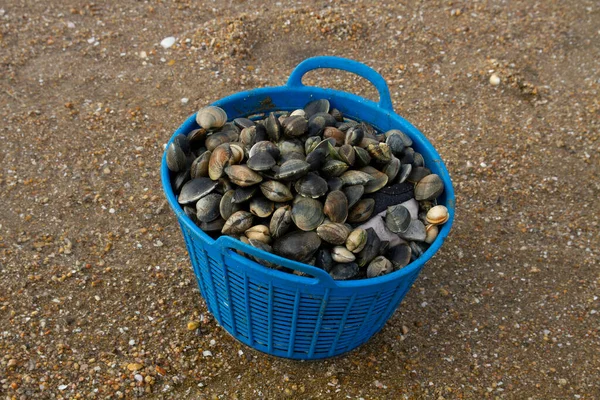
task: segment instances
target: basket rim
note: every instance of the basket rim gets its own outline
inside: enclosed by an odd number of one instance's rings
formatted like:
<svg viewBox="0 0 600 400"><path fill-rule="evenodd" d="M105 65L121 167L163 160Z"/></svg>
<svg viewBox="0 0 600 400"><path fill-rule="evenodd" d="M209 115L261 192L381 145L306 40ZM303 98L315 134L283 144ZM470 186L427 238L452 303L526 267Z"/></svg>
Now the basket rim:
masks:
<svg viewBox="0 0 600 400"><path fill-rule="evenodd" d="M385 275L374 278L344 281L331 280L333 287L344 288L357 288L384 284L398 280L419 269L432 258L442 245L450 231L454 218L455 195L450 176L443 162L436 149L422 133L408 121L396 113L381 109L377 103L357 95L333 89L308 86L297 87L283 86L275 86L254 89L235 93L215 101L211 105L218 106L228 103L242 101L251 97L268 96L277 91L285 91L308 92L314 97L326 97L332 99L341 98L361 103L365 106L370 106L387 115L398 122L402 126L397 128L404 132L408 131L411 138L417 140L433 154L445 184L446 204L449 211L449 218L441 227L437 238L421 256L401 269ZM171 208L181 223L209 246L220 246L219 240L225 236L220 236L217 240L213 239L196 225L185 213L176 198L172 188L168 168L166 162L166 149L178 134L186 135L193 129L198 127L195 118L196 112L187 118L171 136L164 149L161 164L161 178L163 191ZM257 265L250 264L256 272L258 267L264 273L280 279L313 286L317 283L325 283L315 278L295 275L267 268L249 259L244 259ZM233 118L229 116L229 120L244 116L266 113L273 110L263 109L248 113L241 113ZM240 243L240 247L249 248L251 247L236 239L230 238ZM287 260L289 260L257 249L261 253ZM312 270L321 270L316 267L300 263ZM283 107L276 107L280 111L290 111Z"/></svg>

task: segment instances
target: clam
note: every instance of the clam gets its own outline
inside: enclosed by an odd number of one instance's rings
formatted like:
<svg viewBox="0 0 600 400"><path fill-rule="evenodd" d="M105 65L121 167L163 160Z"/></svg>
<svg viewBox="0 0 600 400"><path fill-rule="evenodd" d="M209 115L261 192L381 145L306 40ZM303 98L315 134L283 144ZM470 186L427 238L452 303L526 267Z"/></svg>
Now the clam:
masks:
<svg viewBox="0 0 600 400"><path fill-rule="evenodd" d="M292 219L295 225L300 229L304 231L311 231L317 228L323 221L324 217L322 204L317 200L300 196L296 198L292 207Z"/></svg>
<svg viewBox="0 0 600 400"><path fill-rule="evenodd" d="M438 205L433 207L427 212L426 216L426 220L429 224L433 224L438 225L445 223L449 218L449 214L448 209L442 205Z"/></svg>
<svg viewBox="0 0 600 400"><path fill-rule="evenodd" d="M389 230L395 233L406 232L410 225L411 221L411 217L410 213L408 209L402 205L396 205L387 207L385 219L385 224Z"/></svg>
<svg viewBox="0 0 600 400"><path fill-rule="evenodd" d="M411 260L411 256L412 252L410 246L406 243L402 243L394 247L389 250L388 253L389 258L392 263L395 270L399 270L409 264Z"/></svg>
<svg viewBox="0 0 600 400"><path fill-rule="evenodd" d="M335 127L331 126L325 128L322 135L324 139L326 139L331 138L335 140L335 144L336 146L340 146L344 144L345 140L345 133Z"/></svg>
<svg viewBox="0 0 600 400"><path fill-rule="evenodd" d="M410 147L406 147L402 152L400 157L399 158L402 164L412 164L414 161L414 150Z"/></svg>
<svg viewBox="0 0 600 400"><path fill-rule="evenodd" d="M211 180L217 180L223 175L225 167L229 166L229 161L232 155L229 143L224 143L215 148L210 157L209 161L208 170L208 174Z"/></svg>
<svg viewBox="0 0 600 400"><path fill-rule="evenodd" d="M387 144L391 151L395 156L401 156L403 149L404 151L405 145L403 140L399 135L394 134L387 136L385 143Z"/></svg>
<svg viewBox="0 0 600 400"><path fill-rule="evenodd" d="M347 199L348 203L348 209L352 208L362 197L364 193L364 185L350 185L352 186L347 186L342 189Z"/></svg>
<svg viewBox="0 0 600 400"><path fill-rule="evenodd" d="M338 122L336 125L336 129L337 128L343 132L346 133L348 129L354 126L358 126L358 122L351 120L346 120L342 122Z"/></svg>
<svg viewBox="0 0 600 400"><path fill-rule="evenodd" d="M335 280L347 280L351 279L355 277L359 274L359 266L355 263L340 263L334 265L332 269L329 272L330 276Z"/></svg>
<svg viewBox="0 0 600 400"><path fill-rule="evenodd" d="M210 159L212 152L207 151L195 159L191 166L190 171L192 178L203 177L208 177L208 170Z"/></svg>
<svg viewBox="0 0 600 400"><path fill-rule="evenodd" d="M304 144L305 148L305 154L308 155L322 142L322 139L318 136L314 136L312 137L308 137L305 142Z"/></svg>
<svg viewBox="0 0 600 400"><path fill-rule="evenodd" d="M332 115L337 122L341 122L344 121L344 117L341 111L335 108L333 108L329 110L329 114Z"/></svg>
<svg viewBox="0 0 600 400"><path fill-rule="evenodd" d="M344 144L338 150L338 155L341 160L342 161L351 166L354 165L355 161L355 151L352 145Z"/></svg>
<svg viewBox="0 0 600 400"><path fill-rule="evenodd" d="M261 196L255 196L250 200L249 209L251 213L261 218L265 218L271 215L274 211L274 203L266 198Z"/></svg>
<svg viewBox="0 0 600 400"><path fill-rule="evenodd" d="M347 220L352 223L358 223L363 222L370 218L373 212L375 205L375 200L366 198L368 199L361 199L350 209Z"/></svg>
<svg viewBox="0 0 600 400"><path fill-rule="evenodd" d="M236 188L232 199L233 203L238 204L242 203L248 200L253 197L253 196L257 190L257 186L251 186L247 187L238 187Z"/></svg>
<svg viewBox="0 0 600 400"><path fill-rule="evenodd" d="M275 240L273 247L275 253L283 257L302 262L310 259L319 248L321 244L321 240L315 232L294 231L285 235L282 237Z"/></svg>
<svg viewBox="0 0 600 400"><path fill-rule="evenodd" d="M263 179L261 175L247 167L246 165L232 165L225 168L225 172L231 181L235 184L239 186L245 187L254 185L260 183Z"/></svg>
<svg viewBox="0 0 600 400"><path fill-rule="evenodd" d="M205 145L208 150L213 151L215 148L224 143L229 143L234 142L238 140L239 136L236 132L232 131L225 131L223 132L218 132L208 136L205 141Z"/></svg>
<svg viewBox="0 0 600 400"><path fill-rule="evenodd" d="M344 186L361 185L365 185L366 184L374 179L371 175L365 172L357 170L349 170L340 176Z"/></svg>
<svg viewBox="0 0 600 400"><path fill-rule="evenodd" d="M418 167L423 167L425 162L423 157L421 153L415 152L413 156L413 166Z"/></svg>
<svg viewBox="0 0 600 400"><path fill-rule="evenodd" d="M361 126L357 125L349 128L346 132L344 143L347 144L354 146L358 145L360 144L364 137L364 132Z"/></svg>
<svg viewBox="0 0 600 400"><path fill-rule="evenodd" d="M226 191L235 189L234 185L226 176L219 178L217 182L218 182L217 188L214 191L220 194L224 194Z"/></svg>
<svg viewBox="0 0 600 400"><path fill-rule="evenodd" d="M327 182L328 187L329 191L331 191L342 190L343 184L342 180L338 177L331 177Z"/></svg>
<svg viewBox="0 0 600 400"><path fill-rule="evenodd" d="M325 249L322 249L317 252L315 263L315 266L324 270L328 272L332 269L333 265L333 259L332 259L330 251Z"/></svg>
<svg viewBox="0 0 600 400"><path fill-rule="evenodd" d="M345 194L341 191L337 190L329 193L326 198L323 209L324 214L333 222L338 223L344 223L348 216L348 201Z"/></svg>
<svg viewBox="0 0 600 400"><path fill-rule="evenodd" d="M413 261L422 256L422 255L427 249L424 244L423 244L419 242L409 242L409 244L411 251L411 260Z"/></svg>
<svg viewBox="0 0 600 400"><path fill-rule="evenodd" d="M413 142L411 138L407 135L401 131L396 129L391 129L393 130L390 130L385 133L385 137L388 138L393 135L396 135L402 139L405 148L406 147L412 146Z"/></svg>
<svg viewBox="0 0 600 400"><path fill-rule="evenodd" d="M257 126L253 126L242 129L242 130L239 137L240 143L246 148L251 148L256 142L257 144L256 136L257 138L257 134L258 124Z"/></svg>
<svg viewBox="0 0 600 400"><path fill-rule="evenodd" d="M402 183L405 182L412 171L412 165L410 164L403 164L400 169L400 170L398 174L398 183Z"/></svg>
<svg viewBox="0 0 600 400"><path fill-rule="evenodd" d="M439 230L438 226L434 224L428 224L426 227L426 237L424 241L429 244L433 243L437 237Z"/></svg>
<svg viewBox="0 0 600 400"><path fill-rule="evenodd" d="M280 151L280 156L286 155L290 153L298 153L305 157L304 147L303 143L299 139L293 138L295 139L284 140L277 143L277 146Z"/></svg>
<svg viewBox="0 0 600 400"><path fill-rule="evenodd" d="M424 223L417 219L413 219L415 220L411 220L408 229L404 232L397 233L399 237L407 241L426 241L426 229Z"/></svg>
<svg viewBox="0 0 600 400"><path fill-rule="evenodd" d="M358 147L364 148L366 149L369 145L377 146L380 144L384 144L382 143L381 143L374 137L367 136L366 133L362 140L358 145Z"/></svg>
<svg viewBox="0 0 600 400"><path fill-rule="evenodd" d="M253 216L250 212L244 211L237 211L230 216L226 221L221 231L221 233L228 235L237 235L241 234L251 227L253 220Z"/></svg>
<svg viewBox="0 0 600 400"><path fill-rule="evenodd" d="M347 164L341 161L332 159L327 161L321 170L324 176L329 177L336 177L342 175L349 167Z"/></svg>
<svg viewBox="0 0 600 400"><path fill-rule="evenodd" d="M309 172L308 174L296 181L294 186L297 193L305 197L317 198L323 196L327 192L328 188L327 182L317 174L313 172Z"/></svg>
<svg viewBox="0 0 600 400"><path fill-rule="evenodd" d="M262 241L251 238L247 238L248 242L251 246L261 250L268 253L272 253L273 251L272 247L266 243ZM281 268L275 264L254 256L250 256L254 261L268 268L277 269Z"/></svg>
<svg viewBox="0 0 600 400"><path fill-rule="evenodd" d="M349 233L345 243L347 249L354 253L358 253L363 250L366 244L367 240L367 234L366 229L358 228Z"/></svg>
<svg viewBox="0 0 600 400"><path fill-rule="evenodd" d="M357 146L353 146L353 147L355 151L355 167L358 168L363 167L369 165L371 161L371 157L367 151L363 148Z"/></svg>
<svg viewBox="0 0 600 400"><path fill-rule="evenodd" d="M367 277L372 278L384 275L393 272L393 267L392 262L383 256L378 256L369 263L367 270Z"/></svg>
<svg viewBox="0 0 600 400"><path fill-rule="evenodd" d="M431 172L428 168L424 167L417 167L413 164L406 164L412 166L412 170L407 179L407 181L413 183L417 183L423 179L425 177L431 174Z"/></svg>
<svg viewBox="0 0 600 400"><path fill-rule="evenodd" d="M364 193L373 193L379 190L385 186L388 182L388 176L384 173L371 166L367 166L360 169L360 171L369 174L373 179L364 185Z"/></svg>
<svg viewBox="0 0 600 400"><path fill-rule="evenodd" d="M353 262L356 258L355 254L354 254L343 246L337 246L332 249L331 254L332 258L335 262L342 263L348 263Z"/></svg>
<svg viewBox="0 0 600 400"><path fill-rule="evenodd" d="M330 102L326 99L317 99L319 100L314 100L306 104L303 110L307 119L314 115L318 113L328 113L330 110Z"/></svg>
<svg viewBox="0 0 600 400"><path fill-rule="evenodd" d="M280 140L282 129L280 122L273 112L271 112L265 121L264 125L267 133L270 140L274 142L278 142Z"/></svg>
<svg viewBox="0 0 600 400"><path fill-rule="evenodd" d="M262 151L251 156L248 160L246 165L251 169L255 171L267 171L271 169L277 163L273 157L270 153L266 151Z"/></svg>
<svg viewBox="0 0 600 400"><path fill-rule="evenodd" d="M271 237L270 232L268 227L264 225L256 225L245 231L245 236L250 240L257 240L264 243L269 244L271 241Z"/></svg>
<svg viewBox="0 0 600 400"><path fill-rule="evenodd" d="M207 195L213 191L216 187L218 183L213 181L209 178L202 177L200 178L192 179L184 184L179 195L178 200L179 204L189 204L195 202L201 198Z"/></svg>
<svg viewBox="0 0 600 400"><path fill-rule="evenodd" d="M272 237L276 238L280 237L287 232L292 224L291 212L291 208L288 204L275 210L271 219L269 227Z"/></svg>
<svg viewBox="0 0 600 400"><path fill-rule="evenodd" d="M209 222L198 222L198 226L202 231L207 232L214 233L218 232L222 230L225 224L225 220L224 219L219 217L219 218Z"/></svg>
<svg viewBox="0 0 600 400"><path fill-rule="evenodd" d="M242 146L236 143L230 143L230 148L232 155L230 160L230 164L240 164L244 159L244 150Z"/></svg>
<svg viewBox="0 0 600 400"><path fill-rule="evenodd" d="M196 214L197 212L195 207L187 205L186 204L183 208L184 212L188 218L189 218L196 224L199 222L196 216Z"/></svg>
<svg viewBox="0 0 600 400"><path fill-rule="evenodd" d="M394 180L397 176L400 170L401 166L401 164L399 160L394 156L392 156L391 160L387 165L386 164L382 170L383 174L384 172L388 177L387 183L388 182L393 182Z"/></svg>
<svg viewBox="0 0 600 400"><path fill-rule="evenodd" d="M167 148L166 153L166 159L169 170L176 172L184 170L187 168L188 164L187 156L183 149L182 149L179 141L174 140ZM177 137L181 136L181 137L185 138L185 135L178 135Z"/></svg>
<svg viewBox="0 0 600 400"><path fill-rule="evenodd" d="M367 238L366 243L362 250L357 254L357 264L361 267L366 265L378 255L380 250L381 242L379 238L373 228L366 229L367 234Z"/></svg>
<svg viewBox="0 0 600 400"><path fill-rule="evenodd" d="M175 193L178 194L185 183L189 181L191 178L190 170L186 169L177 173L174 177L171 177L171 181L172 187Z"/></svg>
<svg viewBox="0 0 600 400"><path fill-rule="evenodd" d="M289 115L292 116L302 116L306 118L306 112L302 109L296 109Z"/></svg>
<svg viewBox="0 0 600 400"><path fill-rule="evenodd" d="M210 222L214 220L220 216L220 211L219 206L223 195L212 193L205 196L198 200L196 204L197 216L198 221L203 222Z"/></svg>
<svg viewBox="0 0 600 400"><path fill-rule="evenodd" d="M227 121L227 115L225 111L219 107L213 106L208 106L198 111L196 115L196 121L200 127L208 130L222 127Z"/></svg>
<svg viewBox="0 0 600 400"><path fill-rule="evenodd" d="M270 154L276 161L280 156L280 150L277 145L267 140L263 140L265 141L260 141L255 143L251 148L248 154L250 158L254 157L258 153L266 152Z"/></svg>
<svg viewBox="0 0 600 400"><path fill-rule="evenodd" d="M286 135L292 137L303 136L301 135L305 134L308 128L308 121L304 116L294 115L295 116L290 116L286 118L283 122L283 130Z"/></svg>
<svg viewBox="0 0 600 400"><path fill-rule="evenodd" d="M427 200L432 200L436 199L440 195L441 195L444 189L444 185L440 177L436 174L431 174L422 178L416 185L414 191L416 201Z"/></svg>
<svg viewBox="0 0 600 400"><path fill-rule="evenodd" d="M429 201L426 200L418 202L418 206L420 211L424 211L426 213L433 207L436 205L433 201Z"/></svg>
<svg viewBox="0 0 600 400"><path fill-rule="evenodd" d="M207 135L207 130L203 128L199 128L194 130L187 135L187 138L189 142L191 148L196 149L203 146Z"/></svg>
<svg viewBox="0 0 600 400"><path fill-rule="evenodd" d="M297 159L293 159L285 162L281 165L277 178L283 180L294 180L299 178L303 176L308 172L310 168L310 164L303 160Z"/></svg>
<svg viewBox="0 0 600 400"><path fill-rule="evenodd" d="M348 237L350 233L350 229L346 225L339 223L330 222L328 223L324 223L317 227L316 231L320 238L326 242L336 245L343 245Z"/></svg>
<svg viewBox="0 0 600 400"><path fill-rule="evenodd" d="M275 202L285 202L293 199L293 196L290 190L287 186L280 182L271 180L264 182L259 186L264 196L268 199Z"/></svg>
<svg viewBox="0 0 600 400"><path fill-rule="evenodd" d="M331 126L335 126L336 121L330 114L326 113L317 113L308 118L308 136L322 135L322 131L327 127Z"/></svg>
<svg viewBox="0 0 600 400"><path fill-rule="evenodd" d="M233 202L234 195L236 190L227 190L222 196L219 206L219 212L222 218L226 220L234 213L240 210L241 208L239 204Z"/></svg>
<svg viewBox="0 0 600 400"><path fill-rule="evenodd" d="M365 148L373 160L374 158L378 163L382 164L386 164L391 161L392 154L388 145L384 143L379 143L375 144L371 143Z"/></svg>
<svg viewBox="0 0 600 400"><path fill-rule="evenodd" d="M238 128L242 129L251 127L255 126L255 122L247 118L239 117L241 118L235 118L233 121L233 122Z"/></svg>

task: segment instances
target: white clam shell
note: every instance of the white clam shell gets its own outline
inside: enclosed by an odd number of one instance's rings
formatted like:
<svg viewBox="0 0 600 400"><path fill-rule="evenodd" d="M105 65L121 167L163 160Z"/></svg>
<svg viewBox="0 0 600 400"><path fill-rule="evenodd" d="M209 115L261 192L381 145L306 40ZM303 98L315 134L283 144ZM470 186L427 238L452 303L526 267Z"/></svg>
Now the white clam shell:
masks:
<svg viewBox="0 0 600 400"><path fill-rule="evenodd" d="M214 106L210 106L200 109L196 116L196 121L202 128L207 129L219 128L223 126L227 121L227 115L224 110L218 107Z"/></svg>

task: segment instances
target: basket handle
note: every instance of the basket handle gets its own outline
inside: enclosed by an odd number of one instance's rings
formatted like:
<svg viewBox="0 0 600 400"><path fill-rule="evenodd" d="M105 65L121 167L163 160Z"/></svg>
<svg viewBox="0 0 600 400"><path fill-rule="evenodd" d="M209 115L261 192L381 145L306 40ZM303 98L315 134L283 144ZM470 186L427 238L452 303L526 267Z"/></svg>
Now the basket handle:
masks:
<svg viewBox="0 0 600 400"><path fill-rule="evenodd" d="M215 243L221 250L224 255L227 255L228 250L232 249L239 250L245 253L253 256L284 267L303 272L310 275L316 279L319 284L328 287L335 287L337 286L335 282L328 273L321 269L305 264L275 255L264 251L244 243L227 235L223 235L218 238Z"/></svg>
<svg viewBox="0 0 600 400"><path fill-rule="evenodd" d="M305 60L296 66L290 75L287 82L287 86L292 87L302 87L302 77L311 70L324 68L337 69L353 73L366 79L375 86L379 94L379 107L387 111L393 111L393 106L389 90L386 81L380 74L370 67L362 63L352 60L340 57L332 56L317 56Z"/></svg>

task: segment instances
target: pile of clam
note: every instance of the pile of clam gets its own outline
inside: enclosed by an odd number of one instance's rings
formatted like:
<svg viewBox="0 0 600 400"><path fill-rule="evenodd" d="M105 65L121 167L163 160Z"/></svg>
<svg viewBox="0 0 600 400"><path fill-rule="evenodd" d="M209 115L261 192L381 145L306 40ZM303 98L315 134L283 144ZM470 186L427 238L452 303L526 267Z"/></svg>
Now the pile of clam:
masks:
<svg viewBox="0 0 600 400"><path fill-rule="evenodd" d="M237 118L228 123L225 111L215 106L203 107L195 117L200 128L186 135L178 135L166 149L166 158L174 191L187 216L201 229L214 238L222 234L232 236L259 249L324 269L335 279L344 280L377 277L402 268L420 256L436 238L439 228L448 218L448 210L442 205L436 205L436 199L444 190L442 179L425 167L422 155L412 149L412 139L398 129L379 134L370 124L347 119L325 99L311 101L304 108L290 112L269 113L255 119ZM301 274L256 258L259 263L268 267Z"/></svg>

